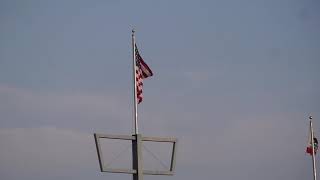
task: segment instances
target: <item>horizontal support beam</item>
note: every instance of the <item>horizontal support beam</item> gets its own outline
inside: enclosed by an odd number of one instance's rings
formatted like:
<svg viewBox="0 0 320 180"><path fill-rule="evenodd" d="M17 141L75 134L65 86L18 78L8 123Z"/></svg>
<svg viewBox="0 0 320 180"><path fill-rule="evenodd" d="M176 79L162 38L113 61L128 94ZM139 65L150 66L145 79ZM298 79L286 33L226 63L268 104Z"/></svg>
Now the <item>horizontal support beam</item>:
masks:
<svg viewBox="0 0 320 180"><path fill-rule="evenodd" d="M135 140L135 136L129 135L119 135L103 134L95 133L95 136L98 138L116 139L129 140ZM142 137L142 141L146 141L159 142L173 142L171 143L177 142L177 138L171 137Z"/></svg>
<svg viewBox="0 0 320 180"><path fill-rule="evenodd" d="M121 169L107 168L103 168L105 169L101 172L119 173L130 174L135 174L136 172L136 170L130 169ZM147 170L143 170L143 174L148 175L174 175L174 172L168 171L157 171Z"/></svg>
<svg viewBox="0 0 320 180"><path fill-rule="evenodd" d="M170 171L157 171L147 170L143 170L143 174L148 175L167 175L171 176L174 175L174 172Z"/></svg>
<svg viewBox="0 0 320 180"><path fill-rule="evenodd" d="M108 168L104 168L102 172L118 173L133 174L137 173L136 172L136 170L130 169L118 169Z"/></svg>
<svg viewBox="0 0 320 180"><path fill-rule="evenodd" d="M159 142L171 142L173 143L177 141L177 138L169 137L142 137L142 141L146 141Z"/></svg>
<svg viewBox="0 0 320 180"><path fill-rule="evenodd" d="M130 140L135 140L135 137L131 135L117 135L105 134L101 134L95 133L95 135L97 138L101 138L114 139Z"/></svg>

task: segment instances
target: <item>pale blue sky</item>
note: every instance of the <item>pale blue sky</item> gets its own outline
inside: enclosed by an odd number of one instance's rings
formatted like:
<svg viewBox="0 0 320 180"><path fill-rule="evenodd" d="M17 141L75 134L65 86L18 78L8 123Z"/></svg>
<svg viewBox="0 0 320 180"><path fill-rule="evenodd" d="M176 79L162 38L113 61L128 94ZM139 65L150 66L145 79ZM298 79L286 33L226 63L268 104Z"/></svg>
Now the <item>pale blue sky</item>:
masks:
<svg viewBox="0 0 320 180"><path fill-rule="evenodd" d="M175 136L179 138L177 173L172 177L148 176L144 179L196 179L245 180L258 178L262 180L279 179L286 180L311 178L311 159L303 153L307 142L308 125L307 118L310 113L314 116L316 136L320 129L320 95L319 71L320 65L320 3L316 0L243 0L185 1L86 1L82 0L54 1L30 1L0 0L0 174L3 179L25 179L29 180L46 179L132 179L127 175L100 174L92 134L96 132L114 134L130 134L132 129L132 89L131 28L136 28L136 39L141 54L156 75L144 82L144 101L139 107L139 124L142 135L161 136Z"/></svg>

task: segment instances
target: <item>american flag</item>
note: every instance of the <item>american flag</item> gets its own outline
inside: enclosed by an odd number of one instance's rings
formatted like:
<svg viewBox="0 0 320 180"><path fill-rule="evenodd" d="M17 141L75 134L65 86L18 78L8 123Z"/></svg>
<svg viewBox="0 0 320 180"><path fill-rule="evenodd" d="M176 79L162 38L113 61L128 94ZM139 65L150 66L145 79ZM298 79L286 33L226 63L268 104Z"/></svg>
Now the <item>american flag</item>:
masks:
<svg viewBox="0 0 320 180"><path fill-rule="evenodd" d="M152 71L151 70L148 66L143 60L138 51L138 49L136 45L135 46L135 51L136 69L136 90L137 100L138 104L142 102L143 96L142 92L143 90L143 79L144 79L153 75Z"/></svg>

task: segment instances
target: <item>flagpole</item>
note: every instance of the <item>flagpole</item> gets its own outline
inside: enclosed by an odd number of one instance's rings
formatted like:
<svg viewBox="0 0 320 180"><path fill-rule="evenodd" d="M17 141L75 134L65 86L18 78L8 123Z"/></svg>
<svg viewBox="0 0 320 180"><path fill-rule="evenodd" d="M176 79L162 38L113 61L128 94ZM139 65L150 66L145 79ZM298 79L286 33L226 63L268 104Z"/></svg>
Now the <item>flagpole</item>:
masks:
<svg viewBox="0 0 320 180"><path fill-rule="evenodd" d="M314 136L312 122L312 116L309 116L310 124L311 141L312 145L312 154L313 170L313 179L316 180L316 167L315 156L314 141Z"/></svg>
<svg viewBox="0 0 320 180"><path fill-rule="evenodd" d="M135 45L135 34L134 36L135 31L136 30L132 29L132 47L133 63L133 85L134 85L133 89L134 93L133 91L134 110L134 134L138 134L138 118L137 101L137 92L136 75L136 62Z"/></svg>

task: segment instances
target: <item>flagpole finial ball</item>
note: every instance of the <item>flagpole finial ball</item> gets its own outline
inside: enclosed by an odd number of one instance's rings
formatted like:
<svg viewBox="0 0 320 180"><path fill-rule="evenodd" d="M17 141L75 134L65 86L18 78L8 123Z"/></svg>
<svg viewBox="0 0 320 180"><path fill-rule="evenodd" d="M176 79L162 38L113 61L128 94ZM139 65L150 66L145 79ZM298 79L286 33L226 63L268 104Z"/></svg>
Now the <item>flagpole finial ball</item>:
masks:
<svg viewBox="0 0 320 180"><path fill-rule="evenodd" d="M311 116L309 116L310 121L312 119L314 118Z"/></svg>

